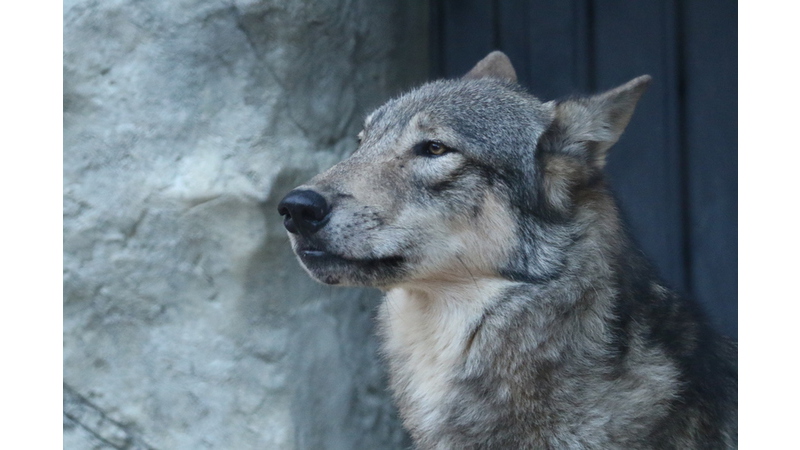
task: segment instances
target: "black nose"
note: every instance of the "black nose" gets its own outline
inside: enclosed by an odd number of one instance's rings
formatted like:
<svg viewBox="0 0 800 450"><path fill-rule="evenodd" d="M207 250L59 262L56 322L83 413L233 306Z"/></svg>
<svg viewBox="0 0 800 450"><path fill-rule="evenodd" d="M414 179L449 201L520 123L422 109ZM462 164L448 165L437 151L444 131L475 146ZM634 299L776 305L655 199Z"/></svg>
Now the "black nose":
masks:
<svg viewBox="0 0 800 450"><path fill-rule="evenodd" d="M309 237L323 227L327 223L330 211L330 207L323 196L311 190L294 190L285 196L278 205L278 211L284 218L284 227L291 233L304 235L302 236Z"/></svg>

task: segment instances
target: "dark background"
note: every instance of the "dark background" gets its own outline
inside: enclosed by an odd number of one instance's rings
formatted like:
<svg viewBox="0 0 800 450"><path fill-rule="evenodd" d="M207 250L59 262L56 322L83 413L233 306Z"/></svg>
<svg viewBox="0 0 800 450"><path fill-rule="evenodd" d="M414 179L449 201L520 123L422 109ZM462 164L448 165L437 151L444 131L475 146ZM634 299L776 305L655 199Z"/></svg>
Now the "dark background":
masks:
<svg viewBox="0 0 800 450"><path fill-rule="evenodd" d="M513 62L521 84L543 100L607 90L645 73L655 78L621 140L612 148L607 168L611 184L633 236L670 286L701 301L717 329L737 339L737 2L719 0L690 1L664 0L637 2L618 0L431 0L431 47L433 77L456 77L464 74L478 61L495 48L504 51Z"/></svg>

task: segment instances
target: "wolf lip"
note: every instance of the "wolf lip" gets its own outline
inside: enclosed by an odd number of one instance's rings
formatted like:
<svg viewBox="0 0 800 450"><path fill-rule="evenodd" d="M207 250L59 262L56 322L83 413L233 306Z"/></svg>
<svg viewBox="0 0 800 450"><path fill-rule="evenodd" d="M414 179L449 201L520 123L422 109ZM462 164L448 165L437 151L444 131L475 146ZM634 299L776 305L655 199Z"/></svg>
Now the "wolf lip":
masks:
<svg viewBox="0 0 800 450"><path fill-rule="evenodd" d="M320 257L329 256L330 254L324 251L320 250L310 249L306 249L308 250L301 250L300 252L302 257L311 257L309 258Z"/></svg>
<svg viewBox="0 0 800 450"><path fill-rule="evenodd" d="M320 264L331 263L337 263L354 264L359 266L381 264L396 265L402 263L404 258L400 256L394 256L379 258L355 259L348 258L315 248L302 249L297 252L302 259L307 262Z"/></svg>

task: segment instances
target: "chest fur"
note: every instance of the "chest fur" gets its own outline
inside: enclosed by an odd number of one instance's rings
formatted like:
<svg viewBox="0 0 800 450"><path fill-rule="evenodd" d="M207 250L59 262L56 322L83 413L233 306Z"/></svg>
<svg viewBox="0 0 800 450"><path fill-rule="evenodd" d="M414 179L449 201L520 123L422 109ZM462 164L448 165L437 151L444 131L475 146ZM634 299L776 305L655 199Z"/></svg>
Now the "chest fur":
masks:
<svg viewBox="0 0 800 450"><path fill-rule="evenodd" d="M446 409L456 395L453 380L464 368L468 357L471 338L487 306L493 303L511 283L502 279L466 283L462 286L450 286L423 291L396 289L389 292L381 310L380 317L384 353L388 357L390 366L390 381L404 421L413 434L431 432L445 419Z"/></svg>

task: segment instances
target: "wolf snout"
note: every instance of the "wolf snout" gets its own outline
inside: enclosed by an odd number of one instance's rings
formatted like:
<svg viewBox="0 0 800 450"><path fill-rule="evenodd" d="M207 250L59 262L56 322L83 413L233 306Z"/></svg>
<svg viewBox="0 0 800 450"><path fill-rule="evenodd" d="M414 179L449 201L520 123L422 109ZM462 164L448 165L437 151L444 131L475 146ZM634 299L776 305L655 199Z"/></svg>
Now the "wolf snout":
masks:
<svg viewBox="0 0 800 450"><path fill-rule="evenodd" d="M328 220L331 209L330 206L323 196L316 192L311 190L293 190L284 197L278 205L278 211L284 218L284 225L288 232L295 234L299 234L305 237L309 237L325 226Z"/></svg>

